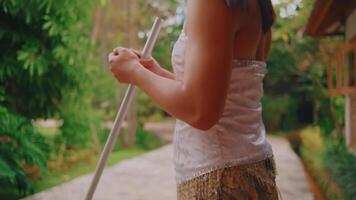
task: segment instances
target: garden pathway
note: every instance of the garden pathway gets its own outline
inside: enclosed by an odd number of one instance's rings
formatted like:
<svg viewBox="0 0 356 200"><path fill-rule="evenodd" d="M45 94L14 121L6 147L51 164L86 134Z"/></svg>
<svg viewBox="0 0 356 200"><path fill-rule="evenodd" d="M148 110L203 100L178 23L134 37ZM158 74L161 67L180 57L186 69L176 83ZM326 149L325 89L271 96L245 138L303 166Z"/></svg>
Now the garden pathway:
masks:
<svg viewBox="0 0 356 200"><path fill-rule="evenodd" d="M172 145L170 144L139 157L124 161L116 165L106 168L94 197L95 200L172 200L176 199L175 190L174 174L172 162ZM314 199L310 191L304 170L300 160L290 147L288 141L283 138L275 137L268 137L271 143L275 154L278 171L277 183L282 196L284 200L310 200ZM93 174L90 174L76 179L43 192L36 194L25 199L26 200L83 200ZM167 125L166 129L158 134L164 134L172 130L173 125L169 126ZM151 124L148 128L157 127ZM171 140L168 136L166 140Z"/></svg>

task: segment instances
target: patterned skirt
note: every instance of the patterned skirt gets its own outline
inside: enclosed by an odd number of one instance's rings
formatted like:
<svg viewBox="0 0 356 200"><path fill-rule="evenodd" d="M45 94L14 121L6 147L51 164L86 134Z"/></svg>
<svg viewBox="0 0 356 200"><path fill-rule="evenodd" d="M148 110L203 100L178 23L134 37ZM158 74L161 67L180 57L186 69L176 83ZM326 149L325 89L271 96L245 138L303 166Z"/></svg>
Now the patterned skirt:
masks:
<svg viewBox="0 0 356 200"><path fill-rule="evenodd" d="M194 178L182 183L177 186L177 199L180 200L278 200L278 194L275 180L276 174L276 169L273 157L256 163L229 167L212 171L210 172Z"/></svg>

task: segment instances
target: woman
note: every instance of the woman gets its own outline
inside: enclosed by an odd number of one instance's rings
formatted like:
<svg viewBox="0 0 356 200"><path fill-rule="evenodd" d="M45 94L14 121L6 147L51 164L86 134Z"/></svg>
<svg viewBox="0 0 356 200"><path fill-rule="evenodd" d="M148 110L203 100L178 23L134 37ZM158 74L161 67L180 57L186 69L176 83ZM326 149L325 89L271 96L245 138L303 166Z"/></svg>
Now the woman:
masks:
<svg viewBox="0 0 356 200"><path fill-rule="evenodd" d="M202 199L207 200L224 199L261 199L265 200L278 199L275 178L275 167L271 148L265 137L265 130L261 116L262 108L260 102L263 92L262 83L266 70L266 62L271 42L271 29L274 19L274 11L270 0L189 0L187 4L186 17L184 27L172 53L172 61L174 73L165 70L152 58L148 60L141 60L138 52L120 47L116 49L108 56L113 73L119 82L134 84L148 94L159 106L177 119L174 140L174 158L177 181L177 195L179 200Z"/></svg>

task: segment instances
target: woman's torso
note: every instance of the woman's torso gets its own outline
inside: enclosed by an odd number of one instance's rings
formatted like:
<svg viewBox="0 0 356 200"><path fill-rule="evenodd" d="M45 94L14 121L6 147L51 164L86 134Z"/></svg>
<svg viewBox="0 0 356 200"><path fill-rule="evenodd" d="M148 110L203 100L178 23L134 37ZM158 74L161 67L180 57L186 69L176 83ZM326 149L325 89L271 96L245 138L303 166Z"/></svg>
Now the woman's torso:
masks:
<svg viewBox="0 0 356 200"><path fill-rule="evenodd" d="M174 159L177 181L179 183L216 169L230 166L250 163L259 161L271 156L272 152L271 148L265 137L265 130L262 119L262 108L260 100L263 95L263 79L266 72L266 66L265 62L256 60L263 60L264 51L259 48L264 40L262 35L258 36L259 32L250 34L250 42L246 41L249 31L254 31L254 27L252 26L236 33L236 44L235 59L233 64L230 82L224 109L219 122L210 129L206 131L199 130L182 121L177 120L174 136ZM182 80L184 75L184 60L186 44L189 40L183 29L172 51L172 63L175 75L177 80ZM250 47L245 50L238 50L246 45ZM258 41L253 41L253 37L259 37Z"/></svg>

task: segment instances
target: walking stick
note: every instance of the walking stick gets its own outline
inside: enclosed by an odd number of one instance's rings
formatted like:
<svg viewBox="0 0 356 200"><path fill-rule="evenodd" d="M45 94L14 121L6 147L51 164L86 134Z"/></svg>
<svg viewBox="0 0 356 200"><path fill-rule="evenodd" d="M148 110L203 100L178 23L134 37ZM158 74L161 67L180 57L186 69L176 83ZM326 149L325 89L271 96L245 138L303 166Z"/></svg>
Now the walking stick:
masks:
<svg viewBox="0 0 356 200"><path fill-rule="evenodd" d="M98 183L103 171L110 153L117 138L123 121L125 117L131 102L136 90L135 86L130 84L125 94L125 96L114 121L114 125L107 140L102 153L99 161L97 165L96 170L89 189L86 195L85 200L90 200L92 199ZM157 17L154 23L149 36L142 52L141 58L146 59L150 57L155 43L158 37L160 30L162 20Z"/></svg>

